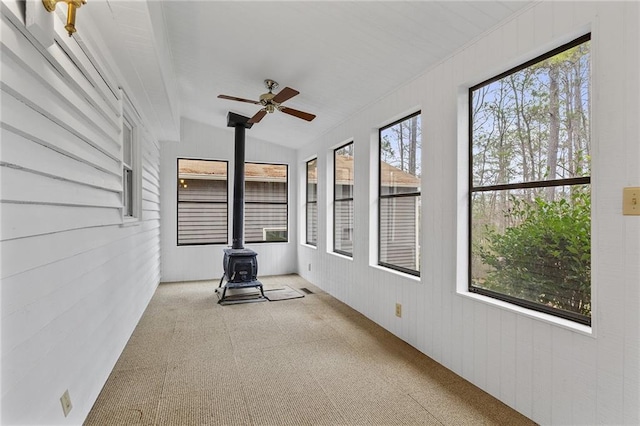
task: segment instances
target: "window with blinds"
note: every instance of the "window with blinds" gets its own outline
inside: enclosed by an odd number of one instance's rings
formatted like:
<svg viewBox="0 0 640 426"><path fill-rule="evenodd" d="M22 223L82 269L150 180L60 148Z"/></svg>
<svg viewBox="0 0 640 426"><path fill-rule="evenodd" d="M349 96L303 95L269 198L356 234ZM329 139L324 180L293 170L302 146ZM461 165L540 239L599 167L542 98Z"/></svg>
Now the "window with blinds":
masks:
<svg viewBox="0 0 640 426"><path fill-rule="evenodd" d="M228 165L227 161L183 159L178 159L177 205L178 210L177 245L228 244Z"/></svg>
<svg viewBox="0 0 640 426"><path fill-rule="evenodd" d="M333 248L334 252L353 257L353 237L354 215L354 144L351 142L334 150L334 231Z"/></svg>
<svg viewBox="0 0 640 426"><path fill-rule="evenodd" d="M245 165L245 185L244 238L247 243L278 242L288 242L288 165L284 164L254 163L248 162Z"/></svg>
<svg viewBox="0 0 640 426"><path fill-rule="evenodd" d="M317 225L318 219L317 196L317 158L307 162L306 167L306 244L317 246Z"/></svg>
<svg viewBox="0 0 640 426"><path fill-rule="evenodd" d="M420 242L421 230L420 226L421 206L421 120L420 111L410 116L389 125L379 130L379 205L378 234L379 242L378 261L379 265L413 275L420 276Z"/></svg>

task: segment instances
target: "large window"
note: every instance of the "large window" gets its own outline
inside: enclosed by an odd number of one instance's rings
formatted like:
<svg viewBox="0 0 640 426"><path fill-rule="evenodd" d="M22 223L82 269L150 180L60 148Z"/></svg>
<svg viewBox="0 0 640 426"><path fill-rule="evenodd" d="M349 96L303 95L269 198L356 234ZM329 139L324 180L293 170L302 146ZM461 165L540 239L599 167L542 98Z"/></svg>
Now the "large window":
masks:
<svg viewBox="0 0 640 426"><path fill-rule="evenodd" d="M469 90L470 140L470 273L469 290L478 293L589 325L591 311L590 132L590 36L587 35L474 87Z"/></svg>
<svg viewBox="0 0 640 426"><path fill-rule="evenodd" d="M317 158L306 162L306 243L310 245L316 246L317 244L318 207L317 206L317 185L318 181L317 176Z"/></svg>
<svg viewBox="0 0 640 426"><path fill-rule="evenodd" d="M354 187L354 144L352 142L334 150L334 245L334 252L349 256L353 256L353 237L354 215L353 189Z"/></svg>
<svg viewBox="0 0 640 426"><path fill-rule="evenodd" d="M288 166L283 164L245 163L245 204L244 229L246 242L250 243L269 242L288 242Z"/></svg>
<svg viewBox="0 0 640 426"><path fill-rule="evenodd" d="M421 170L421 124L419 112L379 130L379 154L380 158L379 169L379 254L378 261L380 265L418 276L420 275L420 262Z"/></svg>
<svg viewBox="0 0 640 426"><path fill-rule="evenodd" d="M219 244L226 244L228 240L228 203L227 186L228 166L226 161L183 159L178 159L178 179L177 186L178 206L177 219L178 223L177 240L178 245Z"/></svg>

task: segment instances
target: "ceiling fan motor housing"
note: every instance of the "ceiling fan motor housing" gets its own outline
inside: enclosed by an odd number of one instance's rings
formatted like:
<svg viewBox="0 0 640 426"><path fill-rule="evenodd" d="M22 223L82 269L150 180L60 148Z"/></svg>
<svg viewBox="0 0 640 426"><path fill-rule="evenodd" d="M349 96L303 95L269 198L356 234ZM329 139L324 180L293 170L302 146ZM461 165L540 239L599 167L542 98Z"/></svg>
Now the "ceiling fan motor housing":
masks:
<svg viewBox="0 0 640 426"><path fill-rule="evenodd" d="M267 93L260 95L260 102L264 105L265 105L271 101L274 97L275 96L273 93L269 92L270 93Z"/></svg>
<svg viewBox="0 0 640 426"><path fill-rule="evenodd" d="M272 100L275 96L270 90L269 92L264 94L260 95L260 102L264 107L265 105L265 110L269 113L273 113L278 105L274 102Z"/></svg>

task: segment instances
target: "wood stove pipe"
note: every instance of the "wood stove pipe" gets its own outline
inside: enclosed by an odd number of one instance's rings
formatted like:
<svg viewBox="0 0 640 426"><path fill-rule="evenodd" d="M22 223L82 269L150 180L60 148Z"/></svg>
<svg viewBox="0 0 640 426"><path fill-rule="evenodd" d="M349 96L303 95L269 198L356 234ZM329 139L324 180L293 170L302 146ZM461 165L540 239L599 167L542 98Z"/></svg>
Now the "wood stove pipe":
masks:
<svg viewBox="0 0 640 426"><path fill-rule="evenodd" d="M249 118L230 112L228 114L228 127L235 127L234 164L234 181L232 223L232 249L243 249L243 242L244 196L245 183L244 179L245 171L245 129L252 127L253 123L248 123Z"/></svg>

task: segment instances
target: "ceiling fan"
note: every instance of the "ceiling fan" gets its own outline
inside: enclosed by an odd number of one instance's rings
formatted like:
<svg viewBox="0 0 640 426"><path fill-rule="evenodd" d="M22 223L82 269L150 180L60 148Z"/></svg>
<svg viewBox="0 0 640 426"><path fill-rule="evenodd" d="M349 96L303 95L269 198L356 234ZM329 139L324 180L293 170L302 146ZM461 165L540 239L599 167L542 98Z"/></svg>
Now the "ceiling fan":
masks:
<svg viewBox="0 0 640 426"><path fill-rule="evenodd" d="M280 105L285 101L299 94L297 90L287 87L283 88L278 94L273 94L273 90L280 86L275 80L267 79L263 81L269 93L260 94L260 100L258 101L220 94L218 98L250 103L263 106L264 107L248 120L248 123L259 123L267 113L272 113L277 110L307 121L312 121L316 116L312 114Z"/></svg>

